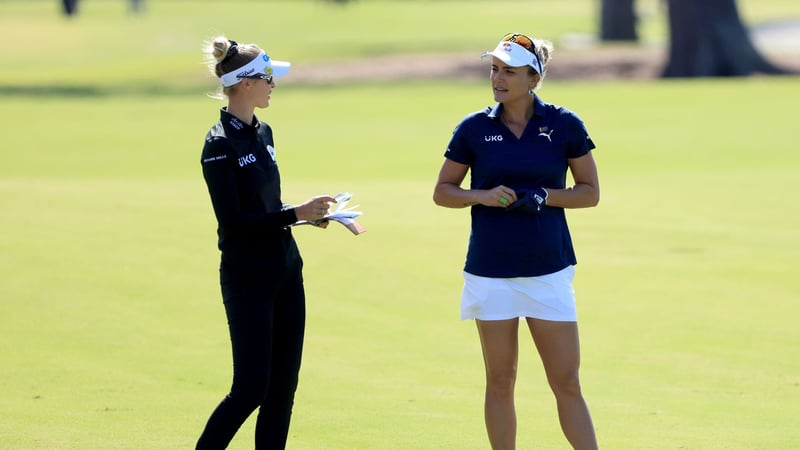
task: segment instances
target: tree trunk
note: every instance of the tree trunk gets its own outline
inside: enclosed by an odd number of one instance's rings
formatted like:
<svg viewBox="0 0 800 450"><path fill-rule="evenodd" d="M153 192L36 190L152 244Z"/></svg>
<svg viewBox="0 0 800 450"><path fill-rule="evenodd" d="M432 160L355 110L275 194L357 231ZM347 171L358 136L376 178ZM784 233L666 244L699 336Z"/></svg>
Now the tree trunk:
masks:
<svg viewBox="0 0 800 450"><path fill-rule="evenodd" d="M634 42L638 41L638 35L636 30L637 20L634 5L634 0L601 0L601 13L600 36L601 41L625 41Z"/></svg>
<svg viewBox="0 0 800 450"><path fill-rule="evenodd" d="M663 77L700 77L745 76L756 73L773 74L782 74L791 72L776 66L765 59L754 46L745 27L740 18L735 0L668 0L670 40L669 60L663 72Z"/></svg>
<svg viewBox="0 0 800 450"><path fill-rule="evenodd" d="M77 0L63 0L61 1L62 5L64 14L65 14L69 16L76 14L77 10Z"/></svg>

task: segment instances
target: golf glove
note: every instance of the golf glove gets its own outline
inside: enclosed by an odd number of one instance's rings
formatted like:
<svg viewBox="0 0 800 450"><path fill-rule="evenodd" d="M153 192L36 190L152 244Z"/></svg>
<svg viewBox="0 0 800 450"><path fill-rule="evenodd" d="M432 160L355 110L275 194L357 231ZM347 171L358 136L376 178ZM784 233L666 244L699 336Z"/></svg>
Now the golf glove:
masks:
<svg viewBox="0 0 800 450"><path fill-rule="evenodd" d="M504 210L509 212L514 211L529 214L538 214L545 205L548 194L547 190L543 188L537 188L527 191L518 191L517 193L518 199Z"/></svg>

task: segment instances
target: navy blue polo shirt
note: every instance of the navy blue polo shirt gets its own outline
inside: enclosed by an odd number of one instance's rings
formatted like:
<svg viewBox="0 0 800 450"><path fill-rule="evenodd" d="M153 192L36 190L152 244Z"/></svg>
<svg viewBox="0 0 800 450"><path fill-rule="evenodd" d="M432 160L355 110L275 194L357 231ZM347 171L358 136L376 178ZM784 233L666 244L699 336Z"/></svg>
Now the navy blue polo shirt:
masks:
<svg viewBox="0 0 800 450"><path fill-rule="evenodd" d="M568 109L542 101L538 96L534 96L534 112L519 140L501 121L502 103L466 116L455 129L444 157L470 167L470 189L490 189L502 184L517 191L542 187L558 189L565 188L569 159L585 155L595 147L579 117ZM555 272L577 263L564 208L545 206L538 215L507 211L503 208L474 205L471 209L471 232L464 271L474 275L497 278L526 277L539 276Z"/></svg>
<svg viewBox="0 0 800 450"><path fill-rule="evenodd" d="M276 159L272 130L267 124L255 118L251 124L244 123L223 108L220 115L220 121L213 126L206 136L201 158L202 168L218 224L218 246L222 253L222 263L257 267L284 268L299 262L299 253L288 226L297 221L295 210L285 208L281 198L280 176Z"/></svg>

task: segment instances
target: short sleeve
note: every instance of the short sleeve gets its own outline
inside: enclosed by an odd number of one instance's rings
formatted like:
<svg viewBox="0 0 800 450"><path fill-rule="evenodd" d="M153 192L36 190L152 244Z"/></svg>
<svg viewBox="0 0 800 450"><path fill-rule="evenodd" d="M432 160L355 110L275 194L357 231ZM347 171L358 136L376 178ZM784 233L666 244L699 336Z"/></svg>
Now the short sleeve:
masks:
<svg viewBox="0 0 800 450"><path fill-rule="evenodd" d="M571 112L569 112L569 138L567 144L567 149L566 154L567 158L578 158L588 153L595 148L595 144L590 137L583 121L578 116Z"/></svg>
<svg viewBox="0 0 800 450"><path fill-rule="evenodd" d="M444 155L448 159L461 164L470 165L473 159L473 155L467 143L468 141L465 135L467 127L463 127L464 121L463 121L456 126Z"/></svg>

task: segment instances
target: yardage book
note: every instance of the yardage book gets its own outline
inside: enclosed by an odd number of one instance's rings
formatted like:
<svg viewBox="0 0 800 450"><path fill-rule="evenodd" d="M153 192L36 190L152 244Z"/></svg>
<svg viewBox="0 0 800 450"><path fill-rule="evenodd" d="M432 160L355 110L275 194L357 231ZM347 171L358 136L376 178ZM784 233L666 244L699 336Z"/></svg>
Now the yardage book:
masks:
<svg viewBox="0 0 800 450"><path fill-rule="evenodd" d="M346 192L340 193L334 196L336 202L333 210L319 221L301 221L292 225L298 225L311 224L315 225L325 220L335 221L343 225L355 235L358 235L366 231L366 228L355 220L364 213L355 210L359 205L347 207L348 202L352 199L352 194Z"/></svg>

